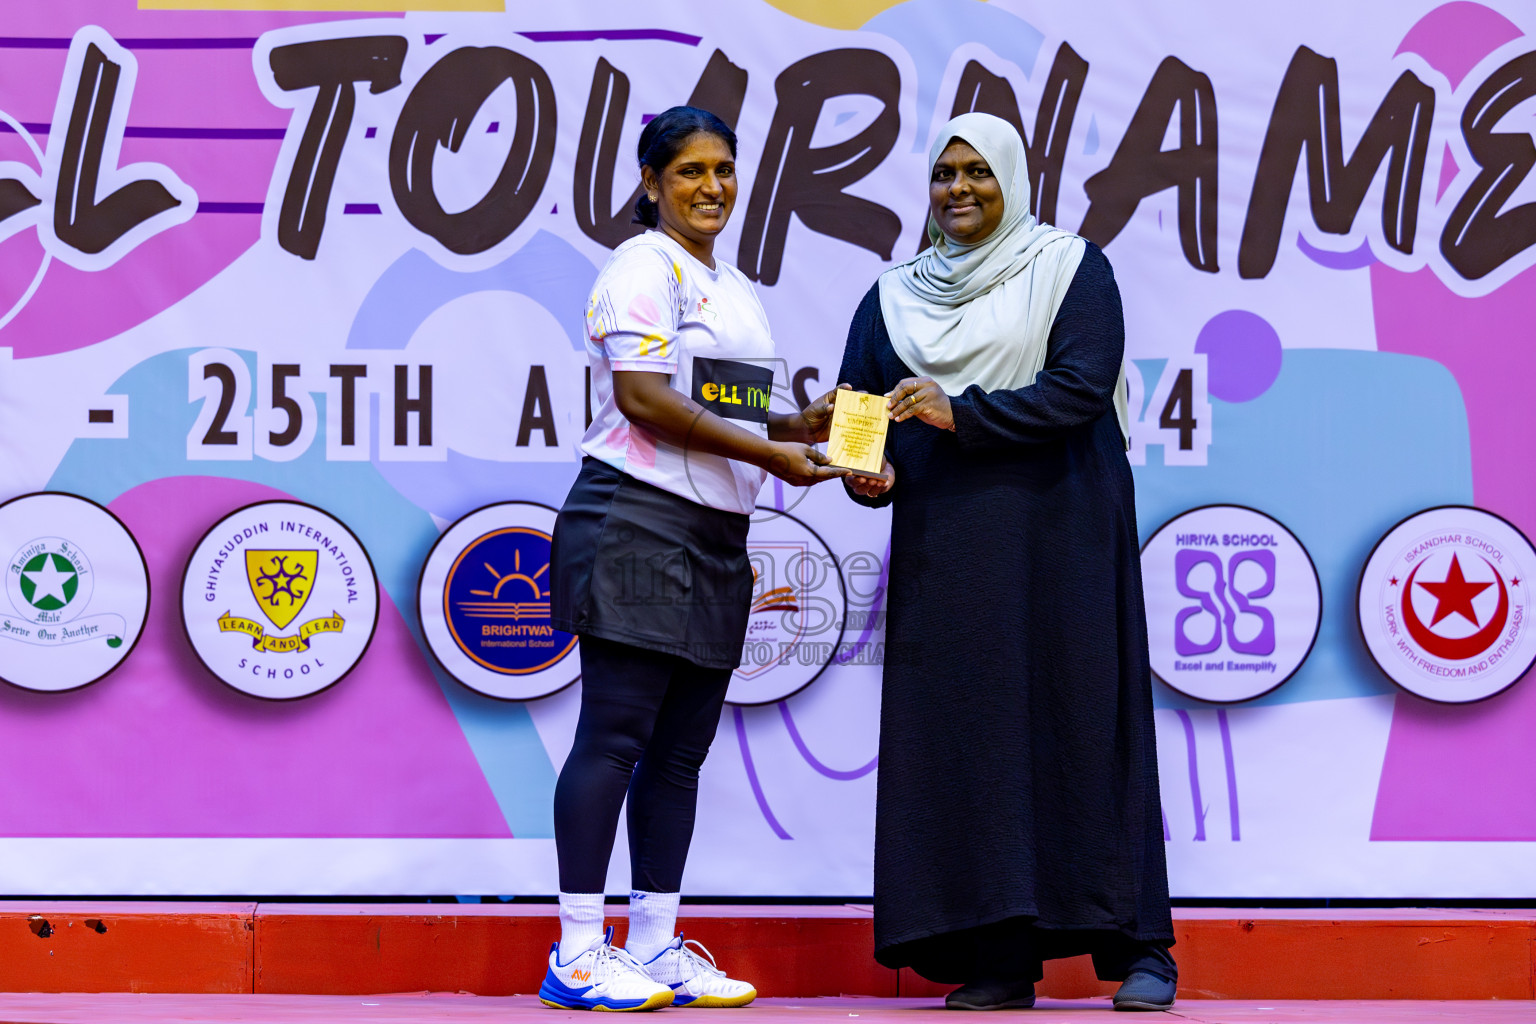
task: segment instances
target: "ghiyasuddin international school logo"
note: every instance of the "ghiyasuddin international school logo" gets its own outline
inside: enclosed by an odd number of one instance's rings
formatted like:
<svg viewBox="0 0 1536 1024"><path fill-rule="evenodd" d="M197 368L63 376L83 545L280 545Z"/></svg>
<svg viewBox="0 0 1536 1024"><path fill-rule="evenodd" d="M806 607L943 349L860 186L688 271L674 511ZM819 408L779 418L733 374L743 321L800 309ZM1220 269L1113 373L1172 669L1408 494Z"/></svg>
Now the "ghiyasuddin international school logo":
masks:
<svg viewBox="0 0 1536 1024"><path fill-rule="evenodd" d="M258 606L271 626L280 631L287 629L306 606L319 568L319 549L290 549L286 550L248 549L244 552L247 581ZM278 654L308 651L312 638L318 634L344 632L347 620L338 612L306 621L291 634L269 633L262 623L227 612L217 621L221 632L241 632L251 637L253 649Z"/></svg>
<svg viewBox="0 0 1536 1024"><path fill-rule="evenodd" d="M1398 686L1427 699L1451 704L1487 699L1516 683L1536 660L1536 646L1528 620L1531 571L1536 570L1536 551L1516 527L1492 513L1466 506L1448 506L1419 513L1394 526L1378 543L1363 569L1357 598L1361 633L1376 663Z"/></svg>
<svg viewBox="0 0 1536 1024"><path fill-rule="evenodd" d="M442 667L458 681L484 695L507 700L526 700L554 693L579 677L576 637L552 626L550 563L555 510L535 503L507 502L484 507L458 520L437 540L424 566L418 592L418 608L427 645Z"/></svg>
<svg viewBox="0 0 1536 1024"><path fill-rule="evenodd" d="M250 695L270 699L293 699L317 693L338 681L358 662L371 639L378 615L377 585L367 552L347 527L320 510L298 502L262 502L236 511L210 528L188 561L182 588L183 621L194 650L210 671L227 684Z"/></svg>
<svg viewBox="0 0 1536 1024"><path fill-rule="evenodd" d="M148 601L148 577L142 554L126 528L105 509L83 498L59 493L39 493L15 499L0 507L0 549L9 550L5 586L8 607L0 608L0 678L29 690L58 691L84 686L111 671L130 651L142 628Z"/></svg>

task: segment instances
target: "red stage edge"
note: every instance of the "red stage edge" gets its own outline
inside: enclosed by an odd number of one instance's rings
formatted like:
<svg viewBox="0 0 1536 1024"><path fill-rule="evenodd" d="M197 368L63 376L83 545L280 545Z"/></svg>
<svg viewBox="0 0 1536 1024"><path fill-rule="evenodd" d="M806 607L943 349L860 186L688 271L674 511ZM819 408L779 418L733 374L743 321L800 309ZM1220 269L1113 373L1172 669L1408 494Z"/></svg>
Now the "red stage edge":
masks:
<svg viewBox="0 0 1536 1024"><path fill-rule="evenodd" d="M151 903L0 902L0 992L116 992L353 995L398 992L445 991L497 996L536 992L559 923L550 905ZM1181 999L1530 1000L1536 997L1536 911L1457 909L1316 910L1184 909L1175 912ZM683 906L679 926L688 938L701 940L733 975L754 980L762 996L934 996L949 991L906 970L887 970L872 960L872 915L868 906ZM1038 993L1047 998L1076 999L1112 993L1115 984L1098 982L1087 957L1049 963ZM609 906L622 942L624 906Z"/></svg>

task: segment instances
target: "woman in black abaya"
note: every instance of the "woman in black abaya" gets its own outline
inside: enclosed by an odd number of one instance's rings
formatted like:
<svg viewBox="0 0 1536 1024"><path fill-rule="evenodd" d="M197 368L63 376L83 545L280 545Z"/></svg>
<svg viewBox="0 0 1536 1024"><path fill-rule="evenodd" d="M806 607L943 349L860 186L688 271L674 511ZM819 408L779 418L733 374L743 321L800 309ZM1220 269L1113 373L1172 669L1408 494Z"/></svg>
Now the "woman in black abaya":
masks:
<svg viewBox="0 0 1536 1024"><path fill-rule="evenodd" d="M950 121L930 151L931 249L883 274L854 316L839 378L861 391L887 394L892 417L885 479L846 478L857 501L894 505L875 851L875 956L888 967L910 967L934 981L962 983L946 1005L967 1010L1032 1005L1042 960L1091 953L1101 979L1125 981L1114 1001L1119 1009L1164 1009L1173 1002L1176 980L1157 778L1148 657L1131 471L1127 462L1122 310L1111 267L1097 247L1031 216L1024 144L1007 121L974 112Z"/></svg>

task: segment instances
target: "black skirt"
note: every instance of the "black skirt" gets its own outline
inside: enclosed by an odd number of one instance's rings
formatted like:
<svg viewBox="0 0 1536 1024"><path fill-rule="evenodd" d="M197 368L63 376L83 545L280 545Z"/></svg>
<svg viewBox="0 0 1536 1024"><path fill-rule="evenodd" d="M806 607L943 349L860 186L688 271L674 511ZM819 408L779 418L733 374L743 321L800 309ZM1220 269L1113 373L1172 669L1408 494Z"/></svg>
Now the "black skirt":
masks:
<svg viewBox="0 0 1536 1024"><path fill-rule="evenodd" d="M556 519L551 555L552 623L557 629L675 655L705 668L735 669L740 662L751 605L753 577L746 547L749 516L702 505L677 496L588 457Z"/></svg>

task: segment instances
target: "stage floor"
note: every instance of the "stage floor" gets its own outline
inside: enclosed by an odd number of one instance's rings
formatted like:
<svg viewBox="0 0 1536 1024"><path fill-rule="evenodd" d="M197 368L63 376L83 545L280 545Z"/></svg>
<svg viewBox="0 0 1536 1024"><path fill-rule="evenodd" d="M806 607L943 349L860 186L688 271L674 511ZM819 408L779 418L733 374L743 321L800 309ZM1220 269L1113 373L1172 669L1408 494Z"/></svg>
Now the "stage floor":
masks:
<svg viewBox="0 0 1536 1024"><path fill-rule="evenodd" d="M401 994L377 996L109 994L0 994L0 1024L298 1024L302 1022L342 1022L346 1024L413 1024L417 1022L497 1022L503 1024L592 1018L591 1014L546 1008L531 996L489 997L452 994ZM1511 1024L1533 1020L1529 1001L1241 1001L1187 1000L1168 1013L1117 1014L1105 998L1076 1000L1041 1000L1033 1010L1004 1011L1034 1024L1091 1024L1096 1021L1179 1020L1208 1024L1492 1024ZM938 1000L863 997L761 999L745 1010L661 1010L667 1019L753 1022L843 1021L847 1024L917 1024L957 1020Z"/></svg>

